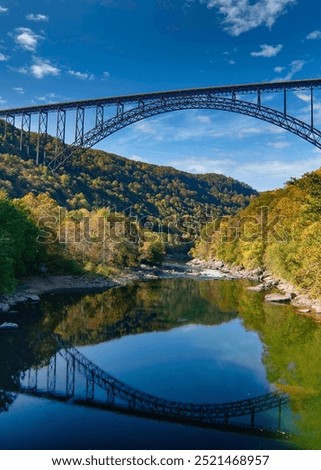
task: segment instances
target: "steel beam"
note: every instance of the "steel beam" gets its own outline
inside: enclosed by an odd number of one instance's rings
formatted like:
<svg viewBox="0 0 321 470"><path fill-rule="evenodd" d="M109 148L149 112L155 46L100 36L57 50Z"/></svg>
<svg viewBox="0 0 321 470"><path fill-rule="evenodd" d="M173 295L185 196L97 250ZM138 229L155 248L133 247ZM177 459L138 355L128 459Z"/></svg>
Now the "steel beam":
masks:
<svg viewBox="0 0 321 470"><path fill-rule="evenodd" d="M23 129L28 128L29 139L31 115L37 113L39 117L38 130L38 137L36 149L36 164L44 163L46 158L45 147L47 138L48 120L48 112L57 112L57 121L55 158L50 166L54 170L69 160L72 155L94 145L107 136L131 124L143 119L163 113L183 109L214 109L228 111L248 115L274 124L296 134L321 149L321 131L314 128L314 90L321 88L321 78L317 79L221 86L158 92L61 103L4 110L0 111L0 116L5 116L5 137L7 137L9 124L14 125L16 115L21 117L20 150L22 150L25 135ZM287 114L287 97L288 91L310 90L311 95L310 102L311 112L309 125ZM68 148L64 145L66 129L66 110L76 110L75 137L74 143ZM264 98L263 93L278 92L283 93L283 113L275 109L264 107L262 103ZM85 133L85 110L94 107L96 111L94 128ZM108 120L104 118L104 106L112 106L116 108L116 116ZM256 93L256 104L240 99L240 95ZM62 148L58 142L62 142Z"/></svg>
<svg viewBox="0 0 321 470"><path fill-rule="evenodd" d="M76 112L75 134L75 142L78 146L83 144L84 132L85 109L85 108L81 106L78 106Z"/></svg>
<svg viewBox="0 0 321 470"><path fill-rule="evenodd" d="M94 391L95 385L94 378L92 375L91 377L87 377L86 382L86 399L90 401L92 401L94 398Z"/></svg>
<svg viewBox="0 0 321 470"><path fill-rule="evenodd" d="M124 113L124 103L120 102L117 102L117 109L116 114L117 116L122 118Z"/></svg>
<svg viewBox="0 0 321 470"><path fill-rule="evenodd" d="M61 108L57 110L57 117L56 134L55 155L57 156L59 152L60 146L64 147L65 142L66 124L66 110Z"/></svg>
<svg viewBox="0 0 321 470"><path fill-rule="evenodd" d="M5 119L4 137L6 139L7 139L8 127L9 125L13 127L15 126L15 114L6 114Z"/></svg>
<svg viewBox="0 0 321 470"><path fill-rule="evenodd" d="M259 107L256 103L212 95L208 94L200 97L195 96L169 99L161 104L159 99L149 103L145 103L144 110L140 106L132 108L125 112L119 111L116 116L104 122L103 128L94 128L87 132L83 137L83 142L81 149L77 149L77 142L60 154L55 161L50 162L50 168L54 171L70 159L75 152L80 153L96 144L105 138L123 128L143 119L167 112L186 109L211 109L222 110L247 115L271 123L291 132L311 143L321 149L321 131L315 128L311 133L311 125L300 120L283 112L262 105Z"/></svg>
<svg viewBox="0 0 321 470"><path fill-rule="evenodd" d="M96 109L95 122L95 127L98 128L102 127L104 122L104 106L102 105L97 105Z"/></svg>
<svg viewBox="0 0 321 470"><path fill-rule="evenodd" d="M75 361L73 357L68 357L66 361L66 397L70 397L74 396L75 390Z"/></svg>
<svg viewBox="0 0 321 470"><path fill-rule="evenodd" d="M311 122L311 130L313 130L314 126L314 98L313 87L311 87L310 94L310 106L311 118L310 116Z"/></svg>
<svg viewBox="0 0 321 470"><path fill-rule="evenodd" d="M8 114L21 116L22 112L27 112L31 114L39 114L40 111L53 112L57 112L58 109L62 108L66 110L77 110L78 107L89 108L94 108L99 105L108 106L114 106L118 103L137 103L140 99L145 101L164 98L177 98L188 97L192 95L199 96L205 94L211 93L217 96L231 96L232 93L238 94L257 94L259 89L262 93L279 92L283 92L285 89L293 91L306 90L313 88L321 88L321 78L316 79L298 80L262 83L240 84L202 88L183 89L179 90L155 92L132 95L127 95L111 97L101 97L103 98L49 104L45 105L24 107L0 110L0 117L4 117Z"/></svg>
<svg viewBox="0 0 321 470"><path fill-rule="evenodd" d="M21 117L20 141L20 151L24 150L23 149L23 147L24 139L27 146L27 153L29 156L30 148L30 142L31 122L31 114L27 113L23 113Z"/></svg>
<svg viewBox="0 0 321 470"><path fill-rule="evenodd" d="M29 369L28 372L28 388L31 390L37 390L38 382L38 370L36 369Z"/></svg>
<svg viewBox="0 0 321 470"><path fill-rule="evenodd" d="M45 147L47 139L48 121L48 112L46 111L41 110L39 114L38 127L38 134L36 150L36 165L42 164L45 163L46 157Z"/></svg>
<svg viewBox="0 0 321 470"><path fill-rule="evenodd" d="M257 95L257 105L259 109L261 106L261 90L258 90Z"/></svg>
<svg viewBox="0 0 321 470"><path fill-rule="evenodd" d="M106 395L106 399L108 403L114 403L115 397L115 391L114 387L111 386L107 388Z"/></svg>

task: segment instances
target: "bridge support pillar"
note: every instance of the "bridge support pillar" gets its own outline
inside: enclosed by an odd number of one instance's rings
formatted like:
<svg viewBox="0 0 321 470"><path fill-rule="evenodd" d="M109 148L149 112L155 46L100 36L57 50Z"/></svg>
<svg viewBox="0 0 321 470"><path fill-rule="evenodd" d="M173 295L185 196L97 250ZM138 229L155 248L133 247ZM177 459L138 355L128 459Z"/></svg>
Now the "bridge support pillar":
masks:
<svg viewBox="0 0 321 470"><path fill-rule="evenodd" d="M95 125L96 128L102 128L104 121L104 108L102 105L98 105L96 108Z"/></svg>
<svg viewBox="0 0 321 470"><path fill-rule="evenodd" d="M29 369L28 372L28 388L32 390L37 390L38 378L38 371L37 369L33 370L34 369Z"/></svg>
<svg viewBox="0 0 321 470"><path fill-rule="evenodd" d="M78 105L76 112L76 118L75 137L75 141L78 145L82 145L83 144L84 132L85 109L83 107L79 106Z"/></svg>
<svg viewBox="0 0 321 470"><path fill-rule="evenodd" d="M13 115L7 114L5 117L4 137L6 139L7 139L8 131L8 127L11 126L15 127L15 116Z"/></svg>
<svg viewBox="0 0 321 470"><path fill-rule="evenodd" d="M310 98L311 102L310 106L311 116L311 130L313 130L314 126L314 91L312 86L310 91L311 95Z"/></svg>
<svg viewBox="0 0 321 470"><path fill-rule="evenodd" d="M124 112L124 104L120 102L118 102L117 105L117 115L118 117L122 117Z"/></svg>
<svg viewBox="0 0 321 470"><path fill-rule="evenodd" d="M108 403L113 404L115 399L115 391L113 387L109 386L107 390L106 397Z"/></svg>
<svg viewBox="0 0 321 470"><path fill-rule="evenodd" d="M261 108L261 92L262 91L258 90L257 95L257 104L258 108Z"/></svg>
<svg viewBox="0 0 321 470"><path fill-rule="evenodd" d="M23 113L21 117L20 141L20 151L22 151L23 149L24 138L27 148L27 153L29 156L30 150L30 142L31 122L31 115L28 113Z"/></svg>
<svg viewBox="0 0 321 470"><path fill-rule="evenodd" d="M95 385L93 377L91 375L90 379L89 377L87 377L86 382L86 399L92 401L94 398L94 387Z"/></svg>
<svg viewBox="0 0 321 470"><path fill-rule="evenodd" d="M56 157L60 151L64 148L65 141L66 121L66 111L63 109L58 109L57 116L56 136L55 155Z"/></svg>
<svg viewBox="0 0 321 470"><path fill-rule="evenodd" d="M45 147L47 139L48 121L48 112L46 111L40 111L38 125L38 135L36 151L36 165L43 164L45 163L46 158L46 154Z"/></svg>
<svg viewBox="0 0 321 470"><path fill-rule="evenodd" d="M74 357L69 357L67 358L66 367L66 397L70 397L74 396L75 386L75 361Z"/></svg>

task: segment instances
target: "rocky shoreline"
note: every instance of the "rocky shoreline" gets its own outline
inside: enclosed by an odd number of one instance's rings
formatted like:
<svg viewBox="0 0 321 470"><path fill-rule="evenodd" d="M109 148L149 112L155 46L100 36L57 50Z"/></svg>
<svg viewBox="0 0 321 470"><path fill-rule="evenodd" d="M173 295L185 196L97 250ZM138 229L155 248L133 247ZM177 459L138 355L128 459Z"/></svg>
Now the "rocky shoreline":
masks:
<svg viewBox="0 0 321 470"><path fill-rule="evenodd" d="M204 268L217 270L235 279L248 279L257 282L257 285L248 287L248 290L256 292L266 292L265 299L266 302L289 304L297 308L297 314L306 315L312 318L316 321L321 322L321 301L313 299L303 292L294 287L291 283L274 276L271 272L264 271L260 268L250 271L242 267L230 267L222 261L214 260L204 260L195 258L187 264L189 265Z"/></svg>
<svg viewBox="0 0 321 470"><path fill-rule="evenodd" d="M41 295L46 294L82 293L95 292L101 292L113 287L122 286L138 281L157 279L184 277L210 278L214 279L216 278L231 277L216 270L195 267L184 264L177 264L169 262L161 266L152 266L142 265L138 268L126 269L120 274L107 278L103 276L95 275L53 275L33 276L22 280L13 295L4 295L0 296L0 313L10 313L19 304L31 302L35 303L41 301Z"/></svg>
<svg viewBox="0 0 321 470"><path fill-rule="evenodd" d="M17 305L30 302L35 303L40 302L42 294L55 294L101 292L113 287L123 286L135 282L156 279L176 278L180 277L187 278L210 279L248 279L258 284L248 287L248 290L258 292L262 291L266 292L265 301L269 302L290 304L297 308L297 313L310 316L315 320L321 322L321 302L312 299L303 293L294 288L290 283L275 277L271 273L258 269L249 271L241 267L229 267L224 262L215 260L202 260L197 258L185 263L177 263L169 261L161 266L152 266L142 265L138 268L126 269L121 273L109 278L103 276L93 275L47 275L30 277L22 281L13 295L6 295L0 296L0 313L12 313ZM0 324L0 328L15 328L15 324L6 323Z"/></svg>

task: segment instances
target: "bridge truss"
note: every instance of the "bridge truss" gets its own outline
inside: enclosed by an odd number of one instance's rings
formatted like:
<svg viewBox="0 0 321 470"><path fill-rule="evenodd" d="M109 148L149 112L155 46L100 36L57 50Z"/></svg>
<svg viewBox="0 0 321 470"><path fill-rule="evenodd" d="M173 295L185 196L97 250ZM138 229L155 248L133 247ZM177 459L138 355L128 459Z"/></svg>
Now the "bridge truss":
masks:
<svg viewBox="0 0 321 470"><path fill-rule="evenodd" d="M17 392L39 397L102 409L124 412L130 414L156 419L209 427L221 426L246 429L259 431L255 424L255 416L259 413L275 408L278 410L278 430L269 430L274 436L280 432L282 406L288 403L288 396L278 391L268 393L261 396L233 402L213 404L205 404L185 403L164 399L138 390L120 381L90 361L75 348L62 343L60 339L57 339L61 349L50 360L48 364L40 369L30 369L22 373L17 388ZM249 415L249 423L240 425L231 424L232 419Z"/></svg>
<svg viewBox="0 0 321 470"><path fill-rule="evenodd" d="M47 164L54 171L68 163L75 157L117 131L141 120L160 114L184 109L206 109L226 111L250 116L278 126L321 148L321 130L315 127L315 90L321 88L321 79L304 80L236 85L210 87L121 96L17 108L0 110L0 118L4 118L4 138L6 138L9 126L16 126L20 129L19 150L29 149L32 119L36 119L37 140L36 145L36 164ZM308 93L309 98L309 119L305 121L289 113L288 99L289 93L302 92ZM55 145L53 158L46 162L46 145L48 138L49 121L55 132ZM271 93L277 94L281 100L280 110L264 105L264 98ZM66 130L74 129L74 141L66 145ZM67 117L71 116L69 126Z"/></svg>

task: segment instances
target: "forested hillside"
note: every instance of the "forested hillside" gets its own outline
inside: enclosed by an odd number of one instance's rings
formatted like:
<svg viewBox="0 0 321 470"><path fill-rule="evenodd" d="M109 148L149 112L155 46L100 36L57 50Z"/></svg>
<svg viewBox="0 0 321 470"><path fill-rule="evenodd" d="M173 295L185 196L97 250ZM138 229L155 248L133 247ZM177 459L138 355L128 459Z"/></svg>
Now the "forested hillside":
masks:
<svg viewBox="0 0 321 470"><path fill-rule="evenodd" d="M299 179L293 179L282 189L266 192L253 199L247 208L240 211L236 216L219 220L203 229L202 234L193 251L194 256L211 259L220 259L231 265L242 265L246 268L251 269L258 267L266 268L274 274L290 282L317 298L321 297L321 169L305 175Z"/></svg>
<svg viewBox="0 0 321 470"><path fill-rule="evenodd" d="M90 150L72 160L70 165L60 171L53 173L44 165L35 166L35 151L38 135L32 132L28 150L25 145L20 153L19 149L19 131L12 126L8 126L6 139L0 136L0 188L6 191L10 198L20 198L32 191L35 196L46 193L61 206L69 210L85 209L90 211L103 208L107 208L137 219L142 226L147 223L152 232L161 230L169 235L171 244L191 246L202 227L211 217L235 213L249 203L251 197L258 193L249 186L231 178L218 174L195 175L180 171L170 167L164 167L131 160L112 154L97 150ZM47 162L52 158L57 141L48 135L46 147Z"/></svg>
<svg viewBox="0 0 321 470"><path fill-rule="evenodd" d="M7 191L10 197L21 197L31 191L35 194L47 192L61 205L71 209L115 206L119 212L131 209L133 214L140 216L170 217L174 214L181 216L197 216L207 208L218 214L233 214L238 209L247 205L251 196L256 193L252 188L231 178L216 174L204 175L196 175L178 171L169 167L161 167L131 160L96 150L90 150L79 158L63 172L53 174L45 167L36 167L33 160L23 160L16 156L8 154L2 154L0 160L0 186Z"/></svg>
<svg viewBox="0 0 321 470"><path fill-rule="evenodd" d="M2 261L0 268L0 292L11 292L19 275L39 270L41 266L53 273L72 272L93 272L107 275L114 269L136 265L141 262L160 263L166 251L178 250L187 252L209 217L235 213L239 209L245 207L256 192L250 187L231 178L215 174L195 175L173 169L134 161L98 150L91 150L76 159L65 170L53 173L45 166L36 166L34 160L38 135L32 132L29 149L25 147L19 152L19 130L8 124L6 140L0 136L0 250ZM46 145L47 160L53 156L56 140L49 136ZM3 135L3 122L0 120L0 134Z"/></svg>

